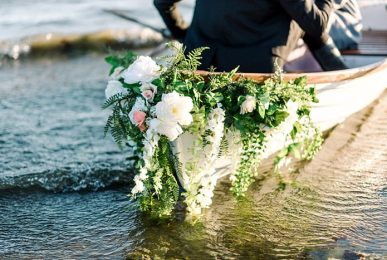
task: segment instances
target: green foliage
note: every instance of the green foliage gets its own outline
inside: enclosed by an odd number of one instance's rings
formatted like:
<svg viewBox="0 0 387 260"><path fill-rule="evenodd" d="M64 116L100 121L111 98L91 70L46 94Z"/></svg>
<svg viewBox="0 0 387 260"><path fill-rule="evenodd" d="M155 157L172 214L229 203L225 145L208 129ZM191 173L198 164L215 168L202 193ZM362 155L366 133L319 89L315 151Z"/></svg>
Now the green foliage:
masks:
<svg viewBox="0 0 387 260"><path fill-rule="evenodd" d="M114 55L107 56L105 59L106 62L111 65L111 68L109 72L109 75L111 75L117 67L121 67L119 66L126 68L131 64L132 64L137 57L137 55L130 51L128 52L122 56Z"/></svg>

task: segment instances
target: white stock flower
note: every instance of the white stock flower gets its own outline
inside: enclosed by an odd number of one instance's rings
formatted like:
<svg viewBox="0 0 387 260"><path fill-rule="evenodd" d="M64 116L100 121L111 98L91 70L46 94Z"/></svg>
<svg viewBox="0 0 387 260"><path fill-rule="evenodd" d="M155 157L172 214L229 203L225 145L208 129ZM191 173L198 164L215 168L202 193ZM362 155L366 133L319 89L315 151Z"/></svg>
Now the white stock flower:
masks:
<svg viewBox="0 0 387 260"><path fill-rule="evenodd" d="M245 101L241 104L241 108L240 113L241 114L251 113L256 107L256 98L252 96L248 95L247 94Z"/></svg>
<svg viewBox="0 0 387 260"><path fill-rule="evenodd" d="M135 185L132 190L132 194L142 193L140 192L144 191L145 187L143 182L137 174L134 178L135 184Z"/></svg>
<svg viewBox="0 0 387 260"><path fill-rule="evenodd" d="M115 68L113 72L110 76L111 79L116 80L120 79L121 75L121 74L125 68L121 66L120 66L116 68Z"/></svg>
<svg viewBox="0 0 387 260"><path fill-rule="evenodd" d="M192 116L190 113L193 108L193 103L191 97L181 96L176 92L174 91L167 94L163 94L162 99L159 103L156 104L156 109L155 113L158 119L164 122L176 122L183 126L187 126L191 124L193 120Z"/></svg>
<svg viewBox="0 0 387 260"><path fill-rule="evenodd" d="M128 84L132 84L140 82L143 83L150 82L160 76L161 70L160 66L156 64L154 60L147 56L139 56L126 70L122 72L122 77L124 78L124 82Z"/></svg>
<svg viewBox="0 0 387 260"><path fill-rule="evenodd" d="M120 82L116 80L109 80L107 86L105 90L105 95L107 100L108 99L113 96L120 93L121 94L125 95L129 92L126 91L128 90L123 87L122 86L121 82Z"/></svg>
<svg viewBox="0 0 387 260"><path fill-rule="evenodd" d="M147 171L145 168L141 168L140 171L139 175L138 175L141 180L146 180L148 178Z"/></svg>

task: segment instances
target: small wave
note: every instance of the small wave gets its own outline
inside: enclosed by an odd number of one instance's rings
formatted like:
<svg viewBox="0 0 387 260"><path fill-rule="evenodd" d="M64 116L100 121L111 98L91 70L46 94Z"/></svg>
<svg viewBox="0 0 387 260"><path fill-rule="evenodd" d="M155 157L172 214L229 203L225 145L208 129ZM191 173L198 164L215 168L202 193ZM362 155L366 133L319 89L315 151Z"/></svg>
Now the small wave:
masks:
<svg viewBox="0 0 387 260"><path fill-rule="evenodd" d="M19 175L15 176L0 176L0 191L11 190L30 190L35 189L56 192L90 191L95 191L114 186L128 185L133 176L132 173L125 169L121 168L113 169L110 167L102 167L98 168L94 166L93 168L88 168L84 167L79 169L74 169L70 167L64 167L59 169L47 170L43 172Z"/></svg>
<svg viewBox="0 0 387 260"><path fill-rule="evenodd" d="M151 47L155 46L163 41L162 35L147 28L141 28L143 29L121 30L104 30L95 32L80 34L63 34L49 33L42 35L37 35L17 40L13 40L0 42L0 59L18 59L24 57L36 57L55 54L69 54L79 52L91 51L106 52L110 49L141 48Z"/></svg>

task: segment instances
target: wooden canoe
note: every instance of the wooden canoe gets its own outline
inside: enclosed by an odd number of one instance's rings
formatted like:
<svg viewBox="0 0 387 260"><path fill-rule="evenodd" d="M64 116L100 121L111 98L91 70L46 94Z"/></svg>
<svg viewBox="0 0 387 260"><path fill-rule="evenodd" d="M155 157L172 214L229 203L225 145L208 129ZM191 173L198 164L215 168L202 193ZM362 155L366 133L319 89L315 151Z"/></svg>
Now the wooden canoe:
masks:
<svg viewBox="0 0 387 260"><path fill-rule="evenodd" d="M387 86L387 59L384 59L379 62L357 68L340 71L307 73L291 73L283 75L285 80L293 79L305 75L309 84L315 85L319 102L312 107L311 117L313 121L322 131L326 131L339 124L353 114L361 110L370 104L380 96L385 90ZM215 161L216 169L215 173L217 180L230 174L235 171L238 163L238 151L240 148L237 144L229 145L229 151L227 156L223 156ZM183 134L174 143L174 152L178 157L182 165L191 160L190 147L194 141L194 137L188 134ZM263 81L273 75L270 74L244 73L239 75L251 78L257 81ZM183 187L187 184L187 177L183 172L178 173L179 181ZM276 151L280 150L285 144L281 146L272 147L271 150ZM209 73L204 71L197 72L202 75L206 75ZM228 139L233 140L232 135Z"/></svg>

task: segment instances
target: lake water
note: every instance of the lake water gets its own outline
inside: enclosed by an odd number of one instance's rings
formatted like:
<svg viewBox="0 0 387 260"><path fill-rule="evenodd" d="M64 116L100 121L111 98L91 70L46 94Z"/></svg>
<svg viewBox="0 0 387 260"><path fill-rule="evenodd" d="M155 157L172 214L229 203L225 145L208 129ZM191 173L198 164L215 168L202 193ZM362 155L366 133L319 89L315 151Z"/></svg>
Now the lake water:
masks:
<svg viewBox="0 0 387 260"><path fill-rule="evenodd" d="M131 154L129 150L120 151L109 137L103 139L103 126L109 111L101 111L108 67L104 62L101 54L90 53L81 56L61 55L36 59L3 60L0 69L0 259L123 259L181 259L186 257L196 259L387 259L387 92L369 107L348 119L330 133L321 151L312 162L296 166L287 177L291 185L279 192L276 178L269 172L263 173L242 201L236 201L229 192L229 183L225 180L218 185L213 207L205 212L202 220L194 225L183 221L183 212L178 212L172 220L160 222L151 220L139 212L136 204L128 200L127 195L130 189L131 162L124 159ZM151 7L151 1L54 1L40 1L15 0L0 2L0 38L7 42L33 35L51 33L83 33L99 30L123 28L137 30L135 26L100 12L103 7L133 9L137 17L145 17L150 23L161 26L160 20ZM183 1L186 15L189 19L189 5L193 1Z"/></svg>
<svg viewBox="0 0 387 260"><path fill-rule="evenodd" d="M153 1L149 0L41 0L37 1L29 0L5 0L0 2L0 40L8 40L17 39L28 36L51 33L82 33L110 29L131 29L137 26L103 12L104 9L116 9L127 10L132 16L155 26L163 27L162 21L153 6ZM188 22L191 18L191 11L195 1L193 0L183 0L179 5L184 17ZM360 5L364 6L377 3L387 3L387 0L359 0Z"/></svg>
<svg viewBox="0 0 387 260"><path fill-rule="evenodd" d="M25 0L8 0L0 2L0 40L11 39L40 34L55 33L82 33L110 29L130 29L136 26L104 12L103 9L116 9L127 10L132 16L143 20L152 25L161 26L162 21L153 7L153 1L135 0L126 1L122 0L45 0L38 1ZM193 0L187 0L182 6L183 12L189 17L189 11L193 4Z"/></svg>

